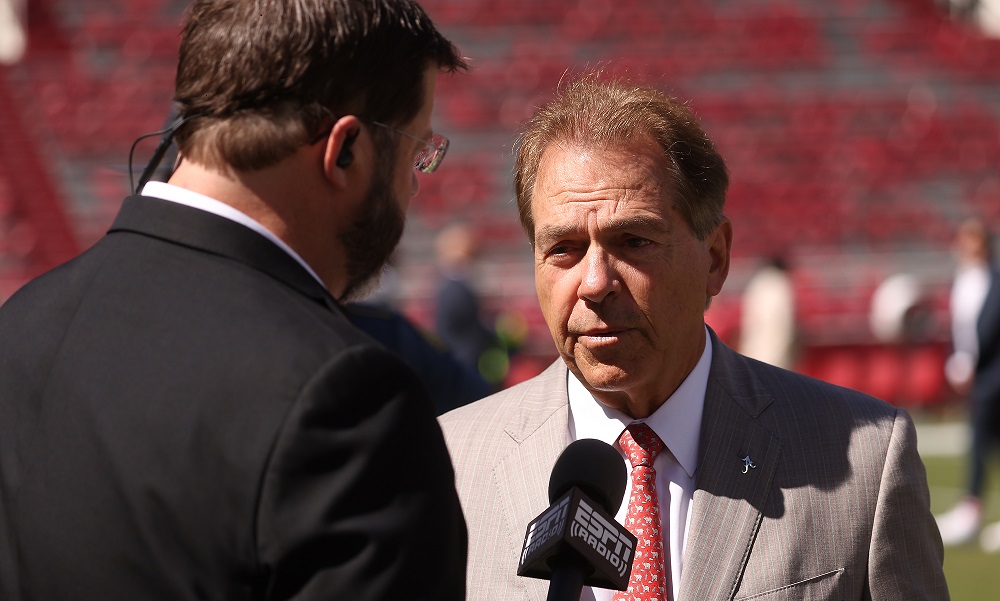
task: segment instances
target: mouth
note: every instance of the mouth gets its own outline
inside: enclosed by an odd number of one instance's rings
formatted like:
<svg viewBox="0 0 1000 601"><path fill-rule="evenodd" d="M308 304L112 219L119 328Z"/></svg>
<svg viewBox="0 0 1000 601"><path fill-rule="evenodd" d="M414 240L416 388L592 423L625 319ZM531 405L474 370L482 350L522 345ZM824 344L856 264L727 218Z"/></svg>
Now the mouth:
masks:
<svg viewBox="0 0 1000 601"><path fill-rule="evenodd" d="M626 331L625 329L601 329L597 330L590 330L576 334L578 342L590 347L595 347L613 344L619 341L622 336Z"/></svg>

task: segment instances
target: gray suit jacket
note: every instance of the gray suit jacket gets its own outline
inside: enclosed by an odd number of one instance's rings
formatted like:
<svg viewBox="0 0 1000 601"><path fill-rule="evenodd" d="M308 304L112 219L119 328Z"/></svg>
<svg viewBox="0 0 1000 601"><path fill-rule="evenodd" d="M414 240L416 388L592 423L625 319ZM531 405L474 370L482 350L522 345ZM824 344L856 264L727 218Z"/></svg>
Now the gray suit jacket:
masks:
<svg viewBox="0 0 1000 601"><path fill-rule="evenodd" d="M679 601L732 600L948 600L942 568L943 548L930 508L925 470L916 450L915 428L907 413L880 400L748 359L722 344L712 333L713 361L706 395L694 496ZM553 463L568 443L567 367L559 359L538 377L440 417L457 474L457 483L469 530L468 599L544 601L549 583L515 575L527 523L548 507L547 485ZM743 475L745 455L751 456L757 467Z"/></svg>

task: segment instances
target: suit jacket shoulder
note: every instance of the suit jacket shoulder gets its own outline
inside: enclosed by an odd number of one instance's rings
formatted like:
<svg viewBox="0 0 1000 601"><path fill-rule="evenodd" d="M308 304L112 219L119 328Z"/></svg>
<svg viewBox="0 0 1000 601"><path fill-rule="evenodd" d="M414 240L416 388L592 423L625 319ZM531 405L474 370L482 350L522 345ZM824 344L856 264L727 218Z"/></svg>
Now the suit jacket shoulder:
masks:
<svg viewBox="0 0 1000 601"><path fill-rule="evenodd" d="M798 598L835 599L946 599L941 545L930 509L925 471L916 450L914 425L906 412L874 397L770 366L739 355L713 337L714 354L703 419L695 490L680 593L688 599L769 599Z"/></svg>
<svg viewBox="0 0 1000 601"><path fill-rule="evenodd" d="M18 341L0 347L0 523L0 596L17 600L19 587L31 598L88 600L114 598L173 599L254 597L262 598L443 599L463 599L465 536L446 448L429 401L411 369L351 324L323 287L286 253L250 229L215 215L157 199L128 198L110 233L81 256L25 286L0 309L0 339Z"/></svg>

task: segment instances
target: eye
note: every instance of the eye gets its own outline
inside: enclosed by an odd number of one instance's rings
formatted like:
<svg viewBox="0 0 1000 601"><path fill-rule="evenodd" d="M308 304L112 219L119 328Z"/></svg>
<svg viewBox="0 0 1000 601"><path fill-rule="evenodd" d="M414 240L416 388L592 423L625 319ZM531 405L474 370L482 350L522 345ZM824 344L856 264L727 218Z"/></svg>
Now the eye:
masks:
<svg viewBox="0 0 1000 601"><path fill-rule="evenodd" d="M638 237L630 237L625 240L625 245L629 248L641 248L652 244L652 241L644 238Z"/></svg>
<svg viewBox="0 0 1000 601"><path fill-rule="evenodd" d="M552 245L545 249L541 255L545 262L555 265L567 266L573 264L581 253L579 246L566 242L560 242Z"/></svg>

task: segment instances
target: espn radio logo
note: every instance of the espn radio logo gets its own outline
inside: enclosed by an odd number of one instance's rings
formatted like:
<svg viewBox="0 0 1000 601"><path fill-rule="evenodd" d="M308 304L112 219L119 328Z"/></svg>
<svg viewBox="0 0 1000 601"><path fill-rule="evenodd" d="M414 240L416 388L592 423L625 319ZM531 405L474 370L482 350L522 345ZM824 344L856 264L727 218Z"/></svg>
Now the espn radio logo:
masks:
<svg viewBox="0 0 1000 601"><path fill-rule="evenodd" d="M609 562L621 576L626 576L630 570L632 555L635 543L631 534L626 535L627 531L613 520L608 520L590 506L584 499L580 499L573 521L570 526L570 535L584 541L601 556Z"/></svg>
<svg viewBox="0 0 1000 601"><path fill-rule="evenodd" d="M589 586L621 590L627 588L636 540L634 536L618 523L578 488L572 488L528 525L517 572L521 576L548 579L552 576L552 567L548 561L561 554L575 553L593 569L583 583Z"/></svg>
<svg viewBox="0 0 1000 601"><path fill-rule="evenodd" d="M565 496L557 503L550 508L529 525L521 558L521 564L525 563L527 557L546 547L548 543L562 536L570 501L569 496Z"/></svg>

